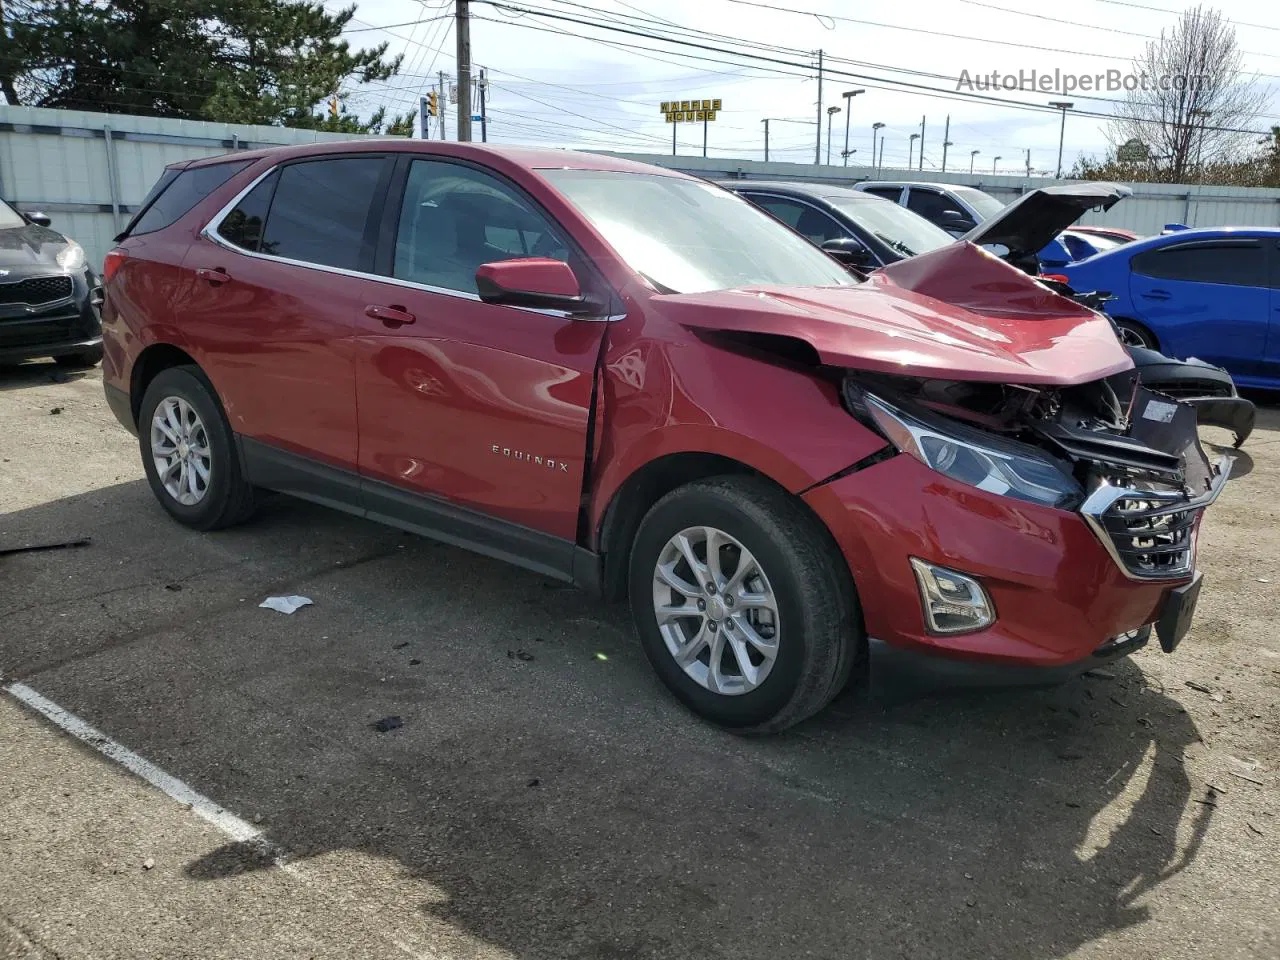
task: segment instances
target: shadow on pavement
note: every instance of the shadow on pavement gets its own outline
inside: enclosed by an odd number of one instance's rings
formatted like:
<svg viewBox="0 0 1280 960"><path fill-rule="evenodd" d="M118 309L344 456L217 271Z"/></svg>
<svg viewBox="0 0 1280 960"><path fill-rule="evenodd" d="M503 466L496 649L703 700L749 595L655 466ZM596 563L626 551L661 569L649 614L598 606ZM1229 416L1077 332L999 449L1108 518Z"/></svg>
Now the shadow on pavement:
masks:
<svg viewBox="0 0 1280 960"><path fill-rule="evenodd" d="M799 729L769 740L738 739L696 722L659 689L633 640L623 612L493 562L292 501L278 499L247 527L210 536L174 527L137 481L9 515L0 524L27 535L81 525L96 538L94 549L13 558L1 568L0 620L15 628L0 645L0 665L228 808L260 821L268 839L299 862L338 850L382 857L440 893L429 897L415 881L398 888L418 909L520 958L759 958L825 957L1056 958L1143 920L1161 883L1193 861L1214 809L1193 792L1181 758L1198 733L1178 703L1150 685L1132 661L1055 690L919 701L883 711L847 699ZM272 864L254 845L230 844L185 867L191 882L223 881ZM313 596L317 604L289 618L255 608L258 598L276 589ZM378 734L371 723L387 713L402 716L402 728Z"/></svg>
<svg viewBox="0 0 1280 960"><path fill-rule="evenodd" d="M0 391L13 390L52 384L63 384L84 378L90 372L84 369L67 369L59 366L52 361L29 361L21 364L4 365L0 363Z"/></svg>

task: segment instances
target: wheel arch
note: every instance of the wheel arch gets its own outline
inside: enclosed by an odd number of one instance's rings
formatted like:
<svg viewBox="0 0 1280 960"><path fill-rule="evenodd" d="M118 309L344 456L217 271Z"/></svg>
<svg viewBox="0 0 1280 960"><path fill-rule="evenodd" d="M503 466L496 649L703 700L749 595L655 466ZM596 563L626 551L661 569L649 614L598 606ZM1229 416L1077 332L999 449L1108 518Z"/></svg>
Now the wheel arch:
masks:
<svg viewBox="0 0 1280 960"><path fill-rule="evenodd" d="M136 426L140 414L143 398L149 384L164 370L179 366L194 366L199 368L199 364L188 352L172 344L160 342L149 345L140 352L131 367L129 393L131 415Z"/></svg>
<svg viewBox="0 0 1280 960"><path fill-rule="evenodd" d="M1137 329L1144 334L1149 340L1150 348L1159 351L1161 347L1160 339L1148 324L1139 319L1128 315L1119 314L1113 316L1113 320L1118 324L1125 324Z"/></svg>

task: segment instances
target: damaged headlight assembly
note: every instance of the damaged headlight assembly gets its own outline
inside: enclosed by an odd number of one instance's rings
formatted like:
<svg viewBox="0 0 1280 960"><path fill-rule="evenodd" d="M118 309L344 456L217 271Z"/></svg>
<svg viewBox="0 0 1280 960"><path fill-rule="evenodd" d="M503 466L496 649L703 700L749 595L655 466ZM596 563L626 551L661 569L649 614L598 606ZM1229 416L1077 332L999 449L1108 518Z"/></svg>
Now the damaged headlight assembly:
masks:
<svg viewBox="0 0 1280 960"><path fill-rule="evenodd" d="M1081 485L1052 459L1031 447L944 420L909 413L870 393L862 393L862 399L867 413L887 439L901 452L911 455L928 467L952 479L987 492L1069 511L1078 507L1084 495Z"/></svg>

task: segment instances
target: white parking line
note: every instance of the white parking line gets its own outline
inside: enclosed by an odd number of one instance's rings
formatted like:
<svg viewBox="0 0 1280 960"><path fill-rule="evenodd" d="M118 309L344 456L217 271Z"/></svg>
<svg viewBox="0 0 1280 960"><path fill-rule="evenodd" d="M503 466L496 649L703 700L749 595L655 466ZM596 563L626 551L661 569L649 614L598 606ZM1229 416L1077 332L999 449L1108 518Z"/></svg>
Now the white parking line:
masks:
<svg viewBox="0 0 1280 960"><path fill-rule="evenodd" d="M188 805L192 811L236 841L267 844L262 831L218 805L186 784L104 734L91 725L24 684L15 682L3 687L4 691L48 719L62 729L165 793L180 804Z"/></svg>

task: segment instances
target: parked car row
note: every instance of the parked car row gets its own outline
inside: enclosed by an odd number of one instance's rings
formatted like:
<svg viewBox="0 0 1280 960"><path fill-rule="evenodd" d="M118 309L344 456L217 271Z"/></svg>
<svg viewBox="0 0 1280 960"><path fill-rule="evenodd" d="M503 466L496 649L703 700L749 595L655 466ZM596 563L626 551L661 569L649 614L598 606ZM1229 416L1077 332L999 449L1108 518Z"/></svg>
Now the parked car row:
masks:
<svg viewBox="0 0 1280 960"><path fill-rule="evenodd" d="M628 598L642 645L656 672L678 699L709 720L739 731L776 732L816 712L860 676L932 686L1053 682L1131 653L1155 634L1170 653L1186 635L1202 582L1195 563L1197 526L1229 477L1229 459L1212 464L1197 440L1195 410L1127 378L1134 365L1105 316L976 247L895 218L885 200L839 194L774 217L713 183L620 159L552 151L417 141L355 141L263 150L173 165L105 261L103 380L110 409L137 438L147 478L159 502L178 523L209 531L246 520L264 489L282 491L513 562L612 599ZM882 265L863 281L819 249L843 238L805 229L810 211L860 224L847 234ZM1023 259L1031 232L1004 238L1009 260Z"/></svg>

